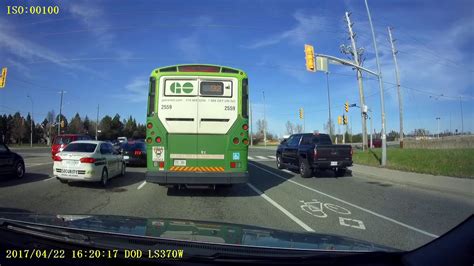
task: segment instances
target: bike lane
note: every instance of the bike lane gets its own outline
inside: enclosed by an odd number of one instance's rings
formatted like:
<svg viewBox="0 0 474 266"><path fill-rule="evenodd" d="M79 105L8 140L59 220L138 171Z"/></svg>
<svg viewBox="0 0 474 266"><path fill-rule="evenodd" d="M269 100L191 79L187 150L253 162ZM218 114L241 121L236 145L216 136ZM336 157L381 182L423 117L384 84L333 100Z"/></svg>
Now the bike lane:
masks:
<svg viewBox="0 0 474 266"><path fill-rule="evenodd" d="M251 162L249 168L253 176L265 176L265 178L252 179L251 184L261 191L267 197L271 199L304 224L297 229L308 232L306 226L318 233L331 234L348 237L402 250L411 250L429 242L436 238L435 235L392 218L371 210L369 206L361 206L347 198L336 197L317 188L317 186L307 186L298 181L296 174L285 172L261 163ZM281 183L276 186L267 186L268 179L274 179Z"/></svg>

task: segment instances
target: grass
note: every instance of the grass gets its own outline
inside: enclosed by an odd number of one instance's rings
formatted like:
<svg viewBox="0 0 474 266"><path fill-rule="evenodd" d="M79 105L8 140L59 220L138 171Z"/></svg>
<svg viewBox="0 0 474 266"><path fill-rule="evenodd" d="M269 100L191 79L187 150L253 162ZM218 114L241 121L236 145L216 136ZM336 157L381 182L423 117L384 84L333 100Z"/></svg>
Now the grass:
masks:
<svg viewBox="0 0 474 266"><path fill-rule="evenodd" d="M405 171L438 175L470 178L474 178L474 149L409 149L387 148L387 168ZM374 149L364 152L356 150L353 156L354 163L372 166L380 166L381 149Z"/></svg>

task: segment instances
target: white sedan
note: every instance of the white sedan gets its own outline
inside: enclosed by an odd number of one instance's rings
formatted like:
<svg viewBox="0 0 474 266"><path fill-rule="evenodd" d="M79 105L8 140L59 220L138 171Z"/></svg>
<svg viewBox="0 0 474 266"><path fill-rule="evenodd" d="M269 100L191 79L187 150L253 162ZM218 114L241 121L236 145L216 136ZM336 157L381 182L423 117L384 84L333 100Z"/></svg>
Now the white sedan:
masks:
<svg viewBox="0 0 474 266"><path fill-rule="evenodd" d="M84 140L71 142L65 149L53 157L54 162L53 167L53 175L59 180L64 183L71 181L100 181L104 187L107 185L108 179L116 176L125 174L126 166L121 154L115 151L113 147L110 143L102 141Z"/></svg>

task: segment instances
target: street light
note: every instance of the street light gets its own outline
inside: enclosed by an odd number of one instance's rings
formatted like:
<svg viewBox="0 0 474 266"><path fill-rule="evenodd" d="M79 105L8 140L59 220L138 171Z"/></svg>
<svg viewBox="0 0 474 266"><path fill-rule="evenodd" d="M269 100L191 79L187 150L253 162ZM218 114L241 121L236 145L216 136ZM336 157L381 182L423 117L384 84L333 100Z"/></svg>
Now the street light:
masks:
<svg viewBox="0 0 474 266"><path fill-rule="evenodd" d="M437 122L438 126L438 131L437 129L438 132L438 136L437 137L439 140L440 128L440 117L436 117L436 119L438 123Z"/></svg>
<svg viewBox="0 0 474 266"><path fill-rule="evenodd" d="M31 111L30 128L30 147L32 147L33 137L33 101L31 96L29 95L27 95L27 97L31 102Z"/></svg>

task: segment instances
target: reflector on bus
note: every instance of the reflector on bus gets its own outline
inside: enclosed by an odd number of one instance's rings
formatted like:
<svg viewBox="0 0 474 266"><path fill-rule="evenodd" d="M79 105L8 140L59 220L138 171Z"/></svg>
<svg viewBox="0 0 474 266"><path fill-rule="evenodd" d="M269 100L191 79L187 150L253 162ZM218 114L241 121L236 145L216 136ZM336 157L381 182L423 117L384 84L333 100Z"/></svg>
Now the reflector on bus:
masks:
<svg viewBox="0 0 474 266"><path fill-rule="evenodd" d="M179 71L182 72L220 72L220 67L213 66L199 65L187 65L183 66L179 66Z"/></svg>

